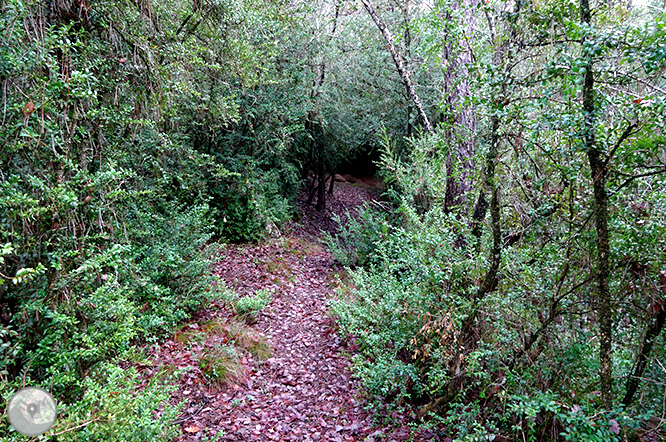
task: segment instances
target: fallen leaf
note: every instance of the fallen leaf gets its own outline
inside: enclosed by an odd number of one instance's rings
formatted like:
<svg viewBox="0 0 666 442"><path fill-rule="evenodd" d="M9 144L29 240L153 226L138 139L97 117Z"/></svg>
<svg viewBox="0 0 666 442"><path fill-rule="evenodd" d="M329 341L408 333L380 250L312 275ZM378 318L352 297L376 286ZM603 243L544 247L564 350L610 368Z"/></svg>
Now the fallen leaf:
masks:
<svg viewBox="0 0 666 442"><path fill-rule="evenodd" d="M620 427L617 421L613 419L612 418L609 422L611 423L609 430L610 431L616 434L619 434L620 432Z"/></svg>
<svg viewBox="0 0 666 442"><path fill-rule="evenodd" d="M34 112L35 108L35 106L33 102L31 101L27 103L23 109L22 112L25 117L27 117Z"/></svg>

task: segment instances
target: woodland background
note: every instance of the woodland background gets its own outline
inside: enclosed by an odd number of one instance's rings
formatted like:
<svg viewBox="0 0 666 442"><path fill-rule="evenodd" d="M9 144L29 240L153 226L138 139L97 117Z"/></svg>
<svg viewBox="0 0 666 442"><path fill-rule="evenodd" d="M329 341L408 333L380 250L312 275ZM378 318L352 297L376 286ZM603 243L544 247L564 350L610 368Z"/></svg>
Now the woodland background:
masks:
<svg viewBox="0 0 666 442"><path fill-rule="evenodd" d="M331 177L347 163L374 161L386 188L383 201L369 206L325 242L349 270L354 283L331 305L343 334L359 344L354 369L375 402L417 408L426 422L444 422L458 440L657 440L666 415L666 345L663 330L666 319L666 149L665 121L666 3L660 0L633 7L629 1L557 0L380 0L298 1L276 0L65 0L31 1L0 1L0 378L4 401L23 384L44 385L60 399L59 440L173 440L176 409L157 411L168 395L169 372L139 389L135 371L121 369L117 361L131 359L146 345L159 342L204 304L234 297L208 270L224 242L257 242L295 216L294 199L303 186L311 203L323 212ZM2 440L22 440L3 421Z"/></svg>

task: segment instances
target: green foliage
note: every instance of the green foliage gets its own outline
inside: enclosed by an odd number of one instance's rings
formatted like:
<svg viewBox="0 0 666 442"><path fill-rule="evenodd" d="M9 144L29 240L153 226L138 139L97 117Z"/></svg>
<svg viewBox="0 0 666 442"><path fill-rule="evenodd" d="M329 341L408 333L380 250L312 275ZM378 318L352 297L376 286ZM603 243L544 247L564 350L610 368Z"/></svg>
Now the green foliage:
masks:
<svg viewBox="0 0 666 442"><path fill-rule="evenodd" d="M508 402L508 411L521 419L518 424L514 426L515 436L527 440L540 440L540 436L546 430L548 425L553 425L551 431L556 430L560 432L556 435L568 441L622 441L634 430L639 428L650 416L633 416L622 410L613 410L606 413L599 413L593 405L597 399L593 397L585 397L568 405L564 405L560 398L555 394L548 392L536 394L530 397L516 396L511 397ZM554 421L559 424L553 426Z"/></svg>
<svg viewBox="0 0 666 442"><path fill-rule="evenodd" d="M186 208L179 208L170 203L165 210L165 214L146 212L137 210L127 222L133 234L130 239L132 246L131 254L136 266L121 270L126 278L132 282L133 300L143 312L138 321L139 329L148 336L154 336L172 330L174 326L226 289L210 275L210 265L219 247L206 245L210 237L206 206L197 206Z"/></svg>
<svg viewBox="0 0 666 442"><path fill-rule="evenodd" d="M59 416L54 427L43 437L44 440L73 441L81 440L86 441L108 440L113 441L143 441L147 440L166 441L173 440L178 430L174 423L182 405L169 405L170 395L174 388L170 383L171 377L163 374L153 377L147 384L142 381L134 367L124 368L106 362L95 367L84 383L85 394L80 400L72 404L57 399L58 412ZM0 438L3 442L29 440L11 429L10 425L3 425L0 431ZM13 390L1 391L5 396Z"/></svg>
<svg viewBox="0 0 666 442"><path fill-rule="evenodd" d="M54 285L68 296L56 304L51 304L45 279L36 280L31 284L24 284L20 293L31 293L22 299L22 306L35 314L27 320L20 310L13 318L22 337L17 346L23 349L20 356L5 365L14 366L21 361L28 361L28 367L40 376L49 376L57 392L73 397L80 393L73 386L81 386L81 380L95 363L123 352L134 339L153 340L176 325L192 312L219 295L225 287L215 283L209 272L210 257L217 249L204 246L210 236L205 217L206 207L201 206L179 211L175 206L168 216L136 211L127 222L127 228L131 235L132 246L117 245L91 253L77 267L67 268L60 263L70 256L54 253L53 266L60 272L59 279Z"/></svg>
<svg viewBox="0 0 666 442"><path fill-rule="evenodd" d="M181 0L126 2L50 2L7 0L0 5L0 246L0 391L5 396L24 379L51 386L67 411L62 440L171 440L173 412L154 408L168 396L152 383L138 395L136 373L106 364L138 345L158 341L192 313L219 297L250 320L272 300L267 290L239 299L210 276L210 263L219 249L208 244L214 236L233 242L255 241L292 217L296 192L313 170L330 172L357 150L383 145L382 173L394 211L389 214L367 206L340 225L340 235L326 239L340 263L353 267L354 289L333 304L343 329L361 346L353 364L371 393L386 399L428 401L447 394L453 382L460 382L444 419L460 440L527 439L611 440L626 437L654 411L663 412L664 335L658 336L641 378L640 397L627 410L605 409L598 399L598 301L594 284L596 252L592 183L600 182L589 171L590 134L602 158L609 208L614 387L619 398L663 302L662 273L666 267L666 184L664 180L664 15L658 8L630 9L623 3L599 4L593 26L581 25L578 1L482 2L467 11L454 3L377 5L391 28L428 115L441 122L434 134L418 136L417 119L373 22L352 2L189 2ZM489 269L491 236L487 218L470 221L475 195L488 193L491 181L498 184L502 251L498 276L486 293L479 292ZM454 161L460 140L451 123L464 107L474 108L476 156L471 166ZM213 381L234 373L238 360L222 345L201 356L200 367ZM271 350L243 327L217 327L221 337L262 358ZM471 189L458 208L442 206L451 179L469 179ZM593 113L583 111L583 90L589 73L595 74ZM469 52L469 78L455 79L456 55ZM498 148L494 177L482 164L491 149ZM467 81L472 91L456 98Z"/></svg>
<svg viewBox="0 0 666 442"><path fill-rule="evenodd" d="M170 394L174 388L168 384L169 379L162 376L154 377L143 389L139 386L141 382L134 368L127 369L103 363L85 383L85 393L82 399L72 406L59 406L60 418L51 433L66 432L57 436L57 440L81 440L140 441L150 440L163 441L171 441L179 431L174 422L182 407L169 404ZM83 428L75 428L81 424Z"/></svg>
<svg viewBox="0 0 666 442"><path fill-rule="evenodd" d="M14 284L18 284L31 279L42 273L47 269L39 262L36 268L22 268L17 271L15 276L7 276L0 273L0 285L4 284L6 280L2 277L11 279ZM4 264L5 260L4 256L10 255L15 251L11 243L8 243L3 245L0 251L0 264Z"/></svg>
<svg viewBox="0 0 666 442"><path fill-rule="evenodd" d="M236 313L240 315L246 315L253 317L273 300L272 290L266 289L260 289L253 295L244 296L233 301L233 307Z"/></svg>
<svg viewBox="0 0 666 442"><path fill-rule="evenodd" d="M348 211L343 221L337 213L332 216L333 220L337 223L339 231L335 237L325 231L324 236L325 244L334 256L341 264L352 267L376 264L378 260L375 256L378 241L388 236L390 228L388 218L384 212L371 207L366 203L358 209L353 216Z"/></svg>
<svg viewBox="0 0 666 442"><path fill-rule="evenodd" d="M434 394L446 384L448 378L436 376L437 368L446 366L457 345L457 333L469 308L465 295L469 292L475 274L482 270L483 261L474 261L466 257L463 250L454 248L455 228L450 219L435 209L421 219L410 209L403 207L403 213L412 220L412 225L394 229L376 243L376 263L366 269L357 269L351 273L356 288L350 298L343 298L333 304L333 311L338 317L343 331L355 337L364 356L354 360L372 393L385 397L417 399L427 392ZM431 371L427 377L421 369L427 366Z"/></svg>
<svg viewBox="0 0 666 442"><path fill-rule="evenodd" d="M443 198L452 177L464 176L458 171L446 171L457 146L444 123L433 133L399 143L383 136L382 174L399 220L378 237L370 232L383 226L377 219L341 231L358 250L346 251L329 239L329 246L347 265L355 265L371 252L374 259L361 262L366 267L352 271L351 294L342 291L334 307L343 332L360 345L353 366L372 397L393 401L410 401L429 404L457 440L628 440L653 424L646 421L651 412L663 413L664 387L654 371L663 358L663 333L656 340L640 385L641 397L625 409L619 407L648 329L654 325L663 301L663 283L660 274L666 264L663 220L654 212L662 207L665 193L661 131L654 125L663 119L663 101L657 92L663 82L664 64L660 61L653 38L661 33L661 17L655 17L656 25L637 18L624 20L628 13L619 5L599 9L594 28L579 25L577 2L520 3L520 13L508 13L509 3L493 2L481 7L487 22L476 36L473 92L464 105L473 106L477 118L475 166L465 171L472 187L463 204L445 211ZM591 56L596 75L594 128L596 145L606 162L611 255L610 285L613 309L613 342L614 407L604 406L599 390L599 313L595 264L597 256L594 181L600 178L589 173L581 94ZM488 292L481 292L491 264L491 219L484 213L478 238L472 235L477 194L489 194L489 177L499 186L500 266ZM491 178L484 157L495 142L500 147ZM437 39L428 42L433 57ZM643 78L642 86L634 87L636 78Z"/></svg>
<svg viewBox="0 0 666 442"><path fill-rule="evenodd" d="M277 75L265 60L277 55L274 44L285 21L277 4L263 2L198 5L182 1L129 3L89 2L86 7L13 0L0 5L0 78L2 82L2 123L0 127L0 237L2 265L0 291L0 378L10 386L23 377L50 385L55 396L74 413L71 422L90 418L86 413L102 407L125 417L115 425L106 417L60 436L93 440L170 440L173 433L168 424L174 417L167 412L158 418L147 405L165 401L152 387L141 394L133 393L134 373L122 379L117 369L96 370L101 362L115 359L134 345L156 341L214 298L231 296L210 272L211 260L220 248L207 245L214 233L237 242L260 239L267 225L288 221L298 179L291 145L298 127L284 131L282 114L296 122L299 116L285 99L273 108L269 99L257 104L248 88L263 88L262 75ZM270 125L249 120L247 113L270 114ZM254 124L261 129L256 136L243 132ZM273 28L273 37L261 33ZM144 407L137 415L131 408ZM129 432L133 424L141 431Z"/></svg>

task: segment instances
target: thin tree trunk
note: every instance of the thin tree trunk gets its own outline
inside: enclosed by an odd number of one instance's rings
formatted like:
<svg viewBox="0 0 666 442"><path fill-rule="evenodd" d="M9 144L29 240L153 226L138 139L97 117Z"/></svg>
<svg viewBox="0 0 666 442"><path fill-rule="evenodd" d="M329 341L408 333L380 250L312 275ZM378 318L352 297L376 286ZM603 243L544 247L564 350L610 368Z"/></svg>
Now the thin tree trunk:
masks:
<svg viewBox="0 0 666 442"><path fill-rule="evenodd" d="M501 122L498 112L503 110L506 102L507 88L505 83L497 92L499 96L495 99L490 120L490 146L485 156L484 185L480 192L478 201L475 208L476 213L474 219L478 224L485 217L486 209L490 210L493 243L490 253L490 263L485 276L471 300L472 304L470 312L463 321L460 336L461 349L459 354L453 357L448 368L448 374L451 379L447 385L444 394L422 407L417 414L417 419L422 419L430 412L434 412L452 401L457 395L460 390L460 384L464 382L464 371L461 367L464 359L464 354L469 352L478 344L478 338L474 333L474 325L480 309L480 301L496 288L502 256L502 234L500 190L496 174L496 165L499 159L499 146L501 139L499 130ZM512 22L508 39L500 43L494 34L492 40L499 43L493 55L493 64L498 68L506 69L508 74L510 64L507 60L507 52L510 42L517 34ZM520 9L520 1L515 6L516 14ZM486 192L490 197L490 204L486 200ZM555 309L550 315L555 318ZM534 338L538 337L538 332Z"/></svg>
<svg viewBox="0 0 666 442"><path fill-rule="evenodd" d="M411 79L411 74L405 65L403 58L397 51L394 44L394 38L386 25L376 12L376 8L370 0L361 0L365 8L379 29L383 36L401 79L407 91L409 98L416 108L425 130L429 133L433 133L433 128L425 112L422 104Z"/></svg>
<svg viewBox="0 0 666 442"><path fill-rule="evenodd" d="M627 380L626 387L626 393L621 403L627 408L632 403L636 392L640 383L640 378L642 377L655 341L664 327L666 320L666 308L662 306L651 326L647 330L639 353L637 357L634 369L631 375Z"/></svg>
<svg viewBox="0 0 666 442"><path fill-rule="evenodd" d="M472 300L472 311L463 323L461 334L462 339L469 340L469 336L474 322L478 314L479 302L489 293L493 291L497 283L497 276L501 260L502 236L501 227L500 212L501 208L499 198L499 190L497 186L495 173L496 165L499 149L499 118L494 114L491 118L491 141L489 150L486 156L485 173L485 186L491 197L490 207L493 241L491 252L490 266L487 271L484 279Z"/></svg>
<svg viewBox="0 0 666 442"><path fill-rule="evenodd" d="M321 160L317 171L318 179L318 197L316 206L316 210L321 211L325 210L326 206L326 177L324 167L323 160Z"/></svg>
<svg viewBox="0 0 666 442"><path fill-rule="evenodd" d="M315 190L317 193L317 199L316 210L321 211L325 210L326 206L326 181L324 152L324 147L319 137L323 131L321 125L315 122L311 125L313 136L316 140L313 145L313 149L319 149L317 157L317 162L316 177L317 187L313 189L308 200L308 204L311 204ZM316 99L320 95L326 76L326 62L323 58L320 64L320 74L318 79L315 83L311 94L311 98ZM341 1L338 1L335 8L335 13L333 21L333 27L329 39L329 43L333 38L334 34L336 33L340 11L342 5ZM332 193L332 185L329 193Z"/></svg>
<svg viewBox="0 0 666 442"><path fill-rule="evenodd" d="M409 25L409 4L410 0L405 0L403 9L402 7L403 17L404 32L403 39L407 58L411 60L411 47L412 39L410 30ZM410 100L408 101L406 112L406 136L411 138L412 132L412 124L411 120L412 110L412 104Z"/></svg>
<svg viewBox="0 0 666 442"><path fill-rule="evenodd" d="M320 70L319 77L317 81L315 81L313 89L311 93L311 98L317 98L321 93L322 88L325 80L326 74L326 62L323 57L320 66ZM330 35L328 41L330 42L333 38L336 32L337 28L341 5L341 1L338 1L335 8L335 13L333 21L333 27Z"/></svg>
<svg viewBox="0 0 666 442"><path fill-rule="evenodd" d="M317 178L316 173L313 178L312 185L308 187L309 189L308 197L307 201L307 205L311 205L314 199L314 194L318 191Z"/></svg>
<svg viewBox="0 0 666 442"><path fill-rule="evenodd" d="M608 197L606 191L606 167L602 151L598 148L596 140L595 127L596 98L594 88L595 81L592 60L588 59L584 76L583 95L584 129L584 142L590 167L594 194L594 216L596 228L596 234L597 254L596 258L597 272L597 313L599 325L600 343L600 387L602 399L607 409L611 409L613 404L612 381L612 309L609 282L610 237L608 227ZM589 0L580 0L582 23L591 24L591 13Z"/></svg>

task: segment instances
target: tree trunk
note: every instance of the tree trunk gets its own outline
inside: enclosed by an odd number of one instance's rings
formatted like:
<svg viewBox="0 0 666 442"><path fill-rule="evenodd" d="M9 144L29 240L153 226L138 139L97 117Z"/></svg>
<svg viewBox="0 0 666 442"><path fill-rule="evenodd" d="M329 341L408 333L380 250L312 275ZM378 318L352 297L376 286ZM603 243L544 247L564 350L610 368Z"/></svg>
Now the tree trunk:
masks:
<svg viewBox="0 0 666 442"><path fill-rule="evenodd" d="M379 29L383 36L396 67L410 99L417 111L421 120L425 130L429 133L433 133L433 128L425 112L422 104L411 79L411 74L406 67L402 56L397 51L394 44L394 39L386 25L375 10L376 8L370 0L361 0L365 8Z"/></svg>
<svg viewBox="0 0 666 442"><path fill-rule="evenodd" d="M590 57L587 62L583 88L584 135L583 139L589 162L594 194L594 215L596 230L596 236L597 254L596 258L597 272L597 315L599 324L600 352L600 387L602 399L607 409L611 409L613 404L612 387L612 307L609 283L609 267L610 251L608 223L608 197L606 191L606 167L602 151L597 147L595 128L596 96L595 98L593 63ZM591 13L589 0L580 0L581 14L581 21L587 25L591 25ZM583 37L583 43L588 37Z"/></svg>
<svg viewBox="0 0 666 442"><path fill-rule="evenodd" d="M471 312L463 323L461 334L461 339L467 341L471 341L471 331L479 309L479 303L486 295L494 290L496 286L498 272L501 261L502 238L500 213L501 207L499 199L499 191L496 180L495 172L499 149L499 118L494 114L491 118L491 141L489 150L486 156L485 173L485 190L489 192L491 197L490 206L490 210L493 240L493 245L491 251L490 264L485 277L474 296L472 300L472 308ZM464 345L468 350L472 347L466 342ZM498 107L502 107L500 103Z"/></svg>
<svg viewBox="0 0 666 442"><path fill-rule="evenodd" d="M449 211L466 203L465 194L471 190L472 186L470 175L474 168L475 141L474 136L476 129L476 120L472 107L463 104L466 98L471 95L469 83L467 79L469 75L468 67L471 62L471 47L461 47L456 51L450 37L446 35L448 43L445 47L443 57L447 64L445 74L445 95L448 111L446 138L451 149L446 163L447 171L447 183L444 201L446 210ZM472 9L477 4L479 0L455 0L450 3L451 12L464 9L464 23L453 25L463 27L466 34L471 32L475 24ZM444 18L449 23L452 19L452 14L447 13Z"/></svg>
<svg viewBox="0 0 666 442"><path fill-rule="evenodd" d="M336 172L337 171L333 170L330 176L330 186L329 184L328 194L331 195L333 194L335 179Z"/></svg>
<svg viewBox="0 0 666 442"><path fill-rule="evenodd" d="M325 80L326 74L326 60L322 54L322 60L319 66L319 75L318 80L315 81L310 96L313 100L319 97ZM333 21L333 25L331 33L328 39L329 43L333 38L336 32L338 24L340 9L342 5L340 0L339 0L335 7L335 13Z"/></svg>
<svg viewBox="0 0 666 442"><path fill-rule="evenodd" d="M325 210L326 206L326 178L323 160L320 160L317 172L318 186L318 195L316 207L316 210L321 211Z"/></svg>
<svg viewBox="0 0 666 442"><path fill-rule="evenodd" d="M460 333L461 348L458 354L452 358L448 371L450 380L443 395L435 399L422 407L417 414L417 419L421 421L429 412L435 412L453 400L461 390L459 386L464 380L464 375L461 375L464 356L474 349L479 340L474 333L473 326L479 311L480 301L489 293L495 289L497 282L497 277L501 260L502 241L499 190L495 174L497 160L499 152L499 118L495 115L491 120L491 146L486 156L485 173L485 182L486 190L491 194L490 208L493 236L493 245L491 250L490 263L483 281L480 285L473 297L471 311L463 323Z"/></svg>
<svg viewBox="0 0 666 442"><path fill-rule="evenodd" d="M640 384L640 380L647 365L648 359L655 341L664 327L666 320L666 307L662 306L653 323L647 330L639 353L637 357L634 369L631 375L627 380L626 387L626 393L623 399L622 403L626 408L633 402L634 396Z"/></svg>
<svg viewBox="0 0 666 442"><path fill-rule="evenodd" d="M323 129L318 120L317 112L311 111L308 117L312 122L309 127L313 138L313 149L315 149L317 158L316 165L316 175L313 182L317 182L317 186L312 189L308 199L308 204L311 204L315 192L317 192L317 199L316 210L321 211L325 210L326 206L326 176L324 152L325 147L321 138L323 134ZM321 93L322 88L326 77L326 60L322 58L318 80L314 83L311 95L311 99L317 99ZM342 3L340 0L336 3L332 30L328 40L331 41L336 32ZM329 193L333 192L333 185L332 181Z"/></svg>
<svg viewBox="0 0 666 442"><path fill-rule="evenodd" d="M411 47L412 39L409 24L409 4L410 0L405 0L403 9L402 7L403 18L403 22L404 30L403 39L407 58L411 60ZM411 101L408 101L406 112L406 137L411 137L412 133L412 124L411 120L412 112L412 105Z"/></svg>
<svg viewBox="0 0 666 442"><path fill-rule="evenodd" d="M307 205L311 205L314 199L314 196L318 189L317 182L318 184L317 176L315 173L312 180L312 184L308 186L308 194Z"/></svg>

